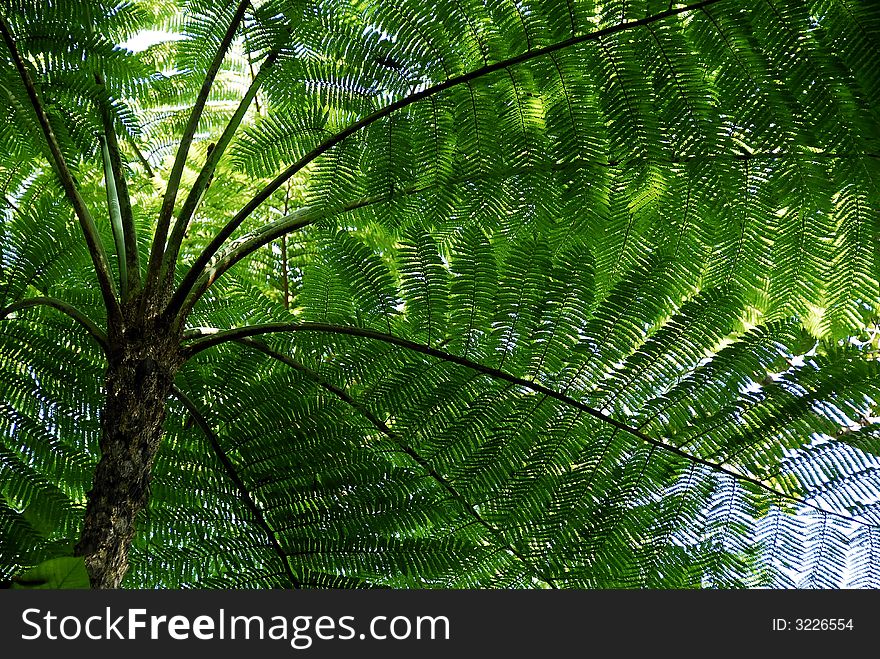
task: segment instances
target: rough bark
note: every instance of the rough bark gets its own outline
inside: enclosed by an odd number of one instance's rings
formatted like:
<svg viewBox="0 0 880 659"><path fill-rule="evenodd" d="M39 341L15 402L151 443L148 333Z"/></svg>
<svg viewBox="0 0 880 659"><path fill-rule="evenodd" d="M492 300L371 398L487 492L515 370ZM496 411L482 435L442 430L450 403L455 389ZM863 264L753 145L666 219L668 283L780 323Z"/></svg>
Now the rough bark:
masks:
<svg viewBox="0 0 880 659"><path fill-rule="evenodd" d="M177 340L166 327L134 318L139 301L133 300L124 313L125 321L109 330L109 363L106 375L106 402L102 418L101 455L89 494L83 529L74 553L84 557L93 588L117 588L128 569L129 550L136 531L135 523L138 515L148 504L152 466L161 439L166 413L166 403L180 359Z"/></svg>

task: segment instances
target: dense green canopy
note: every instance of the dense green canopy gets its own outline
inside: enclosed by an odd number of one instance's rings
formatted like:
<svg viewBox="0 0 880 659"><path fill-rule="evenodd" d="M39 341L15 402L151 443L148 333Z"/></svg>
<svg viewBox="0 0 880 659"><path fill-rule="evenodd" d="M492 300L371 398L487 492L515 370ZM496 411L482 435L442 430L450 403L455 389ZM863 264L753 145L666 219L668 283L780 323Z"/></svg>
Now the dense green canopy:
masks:
<svg viewBox="0 0 880 659"><path fill-rule="evenodd" d="M706 0L689 4L649 0L0 0L0 580L50 558L73 554L98 459L111 318L126 301L156 298L184 347L152 476L149 505L139 517L125 585L172 587L880 587L880 360L880 4L872 0Z"/></svg>

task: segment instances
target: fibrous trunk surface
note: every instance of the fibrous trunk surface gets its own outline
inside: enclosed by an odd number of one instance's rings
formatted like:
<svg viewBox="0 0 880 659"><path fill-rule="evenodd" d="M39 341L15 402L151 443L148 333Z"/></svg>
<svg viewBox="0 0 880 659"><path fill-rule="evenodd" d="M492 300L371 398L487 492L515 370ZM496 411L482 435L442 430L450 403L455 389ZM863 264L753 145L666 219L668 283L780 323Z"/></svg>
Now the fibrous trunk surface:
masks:
<svg viewBox="0 0 880 659"><path fill-rule="evenodd" d="M100 446L101 456L88 497L83 529L75 553L84 557L93 588L117 588L128 569L128 554L136 529L136 517L148 505L152 465L161 439L166 413L166 402L179 361L177 343L166 328L150 322L126 323L121 327L110 328L109 337L109 364L106 377L106 402L103 412Z"/></svg>

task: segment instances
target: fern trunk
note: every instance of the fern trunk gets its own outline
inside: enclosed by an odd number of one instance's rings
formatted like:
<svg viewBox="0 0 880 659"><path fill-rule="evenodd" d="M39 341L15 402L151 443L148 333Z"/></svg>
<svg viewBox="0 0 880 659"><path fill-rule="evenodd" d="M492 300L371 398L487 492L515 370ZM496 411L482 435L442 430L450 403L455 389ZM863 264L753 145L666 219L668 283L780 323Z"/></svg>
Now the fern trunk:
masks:
<svg viewBox="0 0 880 659"><path fill-rule="evenodd" d="M166 412L166 403L179 362L177 343L166 329L153 323L135 322L115 329L109 336L109 364L106 377L106 400L102 415L101 455L89 494L83 529L75 553L84 557L93 588L117 588L128 569L128 555L136 530L137 515L148 505L152 466L161 438Z"/></svg>

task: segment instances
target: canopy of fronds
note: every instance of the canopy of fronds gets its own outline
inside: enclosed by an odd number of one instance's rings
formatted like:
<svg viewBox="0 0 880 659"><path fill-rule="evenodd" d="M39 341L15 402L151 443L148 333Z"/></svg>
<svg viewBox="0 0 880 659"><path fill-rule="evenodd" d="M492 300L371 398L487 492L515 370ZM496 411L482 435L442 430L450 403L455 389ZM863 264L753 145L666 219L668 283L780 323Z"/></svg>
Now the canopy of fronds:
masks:
<svg viewBox="0 0 880 659"><path fill-rule="evenodd" d="M126 585L172 587L880 587L880 283L880 4L872 0L709 0L688 4L649 0L256 0L248 4L208 96L183 173L183 193L193 187L217 143L222 153L187 227L174 277L195 285L172 302L190 311L184 335L191 356L179 373ZM78 536L97 459L105 356L98 343L107 315L90 256L8 45L0 45L0 309L8 310L0 324L0 581L50 557L69 554ZM147 263L172 162L212 58L242 4L215 0L0 0L0 8L119 280L124 261L116 256L101 146L111 125L121 154L142 265ZM120 45L145 30L159 30L159 42L134 52ZM33 297L63 304L21 304Z"/></svg>

